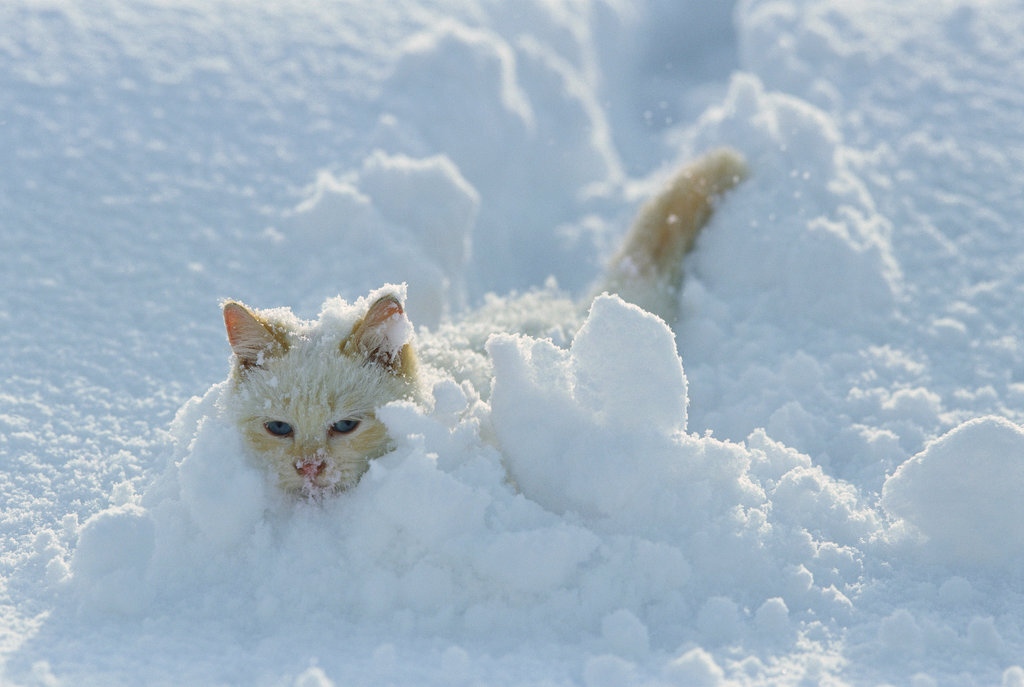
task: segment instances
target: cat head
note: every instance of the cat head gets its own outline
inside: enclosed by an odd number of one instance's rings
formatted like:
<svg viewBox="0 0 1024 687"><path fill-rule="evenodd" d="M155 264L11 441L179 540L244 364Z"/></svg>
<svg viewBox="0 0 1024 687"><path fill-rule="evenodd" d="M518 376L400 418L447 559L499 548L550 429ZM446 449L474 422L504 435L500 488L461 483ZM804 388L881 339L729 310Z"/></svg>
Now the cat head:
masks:
<svg viewBox="0 0 1024 687"><path fill-rule="evenodd" d="M269 312L256 311L236 301L225 302L222 309L228 339L234 353L230 392L230 405L242 436L257 462L275 471L280 487L288 492L316 495L349 487L368 469L369 461L390 449L385 427L376 417L375 410L388 402L412 396L416 385L416 360L408 340L412 330L398 297L389 294L376 300L346 336Z"/></svg>

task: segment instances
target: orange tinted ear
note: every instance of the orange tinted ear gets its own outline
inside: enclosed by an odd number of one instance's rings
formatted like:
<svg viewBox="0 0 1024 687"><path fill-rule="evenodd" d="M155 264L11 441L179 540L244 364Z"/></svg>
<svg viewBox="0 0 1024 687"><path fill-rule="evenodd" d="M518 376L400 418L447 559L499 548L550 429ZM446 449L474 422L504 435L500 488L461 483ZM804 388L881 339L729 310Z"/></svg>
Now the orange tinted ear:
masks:
<svg viewBox="0 0 1024 687"><path fill-rule="evenodd" d="M343 349L347 354L364 356L367 361L387 368L396 373L410 374L412 370L412 351L407 342L411 336L411 324L405 316L401 302L394 295L387 295L377 300L369 309L364 317L354 328Z"/></svg>
<svg viewBox="0 0 1024 687"><path fill-rule="evenodd" d="M388 295L379 299L370 307L363 322L366 327L374 328L383 326L388 320L394 317L404 315L403 307L398 298L392 295Z"/></svg>
<svg viewBox="0 0 1024 687"><path fill-rule="evenodd" d="M247 308L239 303L231 301L224 304L223 311L225 326L229 342L240 364L244 366L258 366L264 357L278 341L271 330Z"/></svg>

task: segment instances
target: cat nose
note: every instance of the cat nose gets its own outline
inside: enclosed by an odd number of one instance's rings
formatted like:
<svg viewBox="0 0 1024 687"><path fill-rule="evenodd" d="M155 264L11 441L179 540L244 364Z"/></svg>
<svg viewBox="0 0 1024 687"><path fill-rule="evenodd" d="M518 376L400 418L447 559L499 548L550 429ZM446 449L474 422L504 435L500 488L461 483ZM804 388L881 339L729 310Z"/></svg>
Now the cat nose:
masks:
<svg viewBox="0 0 1024 687"><path fill-rule="evenodd" d="M312 480L316 478L323 472L326 467L326 463L323 459L313 458L296 463L296 471L301 475L307 479Z"/></svg>

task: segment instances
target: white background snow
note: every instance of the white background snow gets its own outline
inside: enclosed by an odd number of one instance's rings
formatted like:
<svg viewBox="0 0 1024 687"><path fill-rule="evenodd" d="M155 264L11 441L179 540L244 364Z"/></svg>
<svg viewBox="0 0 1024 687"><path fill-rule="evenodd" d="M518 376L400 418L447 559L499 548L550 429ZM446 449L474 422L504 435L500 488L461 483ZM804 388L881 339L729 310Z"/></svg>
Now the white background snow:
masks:
<svg viewBox="0 0 1024 687"><path fill-rule="evenodd" d="M696 0L426 0L241 3L227 0L49 2L17 0L0 4L0 677L2 685L815 685L1024 685L1024 331L1024 88L1024 6L1013 0L741 0L737 3ZM502 335L492 340L493 394L439 380L425 409L398 403L381 412L399 443L352 491L320 505L283 500L246 461L217 405L229 355L217 304L229 297L314 318L328 296L353 301L386 282L408 282L410 317L428 328L553 276L565 291L582 297L640 201L678 164L724 144L746 155L752 175L721 204L690 258L676 331L615 299L600 299L574 342Z"/></svg>

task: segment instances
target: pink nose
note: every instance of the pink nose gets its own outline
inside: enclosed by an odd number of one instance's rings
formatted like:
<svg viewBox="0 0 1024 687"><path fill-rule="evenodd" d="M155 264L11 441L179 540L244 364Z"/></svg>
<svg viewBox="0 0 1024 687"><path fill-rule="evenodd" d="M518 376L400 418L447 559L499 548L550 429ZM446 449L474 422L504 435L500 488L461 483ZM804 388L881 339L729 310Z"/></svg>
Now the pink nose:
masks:
<svg viewBox="0 0 1024 687"><path fill-rule="evenodd" d="M319 459L310 459L296 464L296 468L297 472L308 480L312 480L319 476L324 470L326 466L326 462Z"/></svg>

